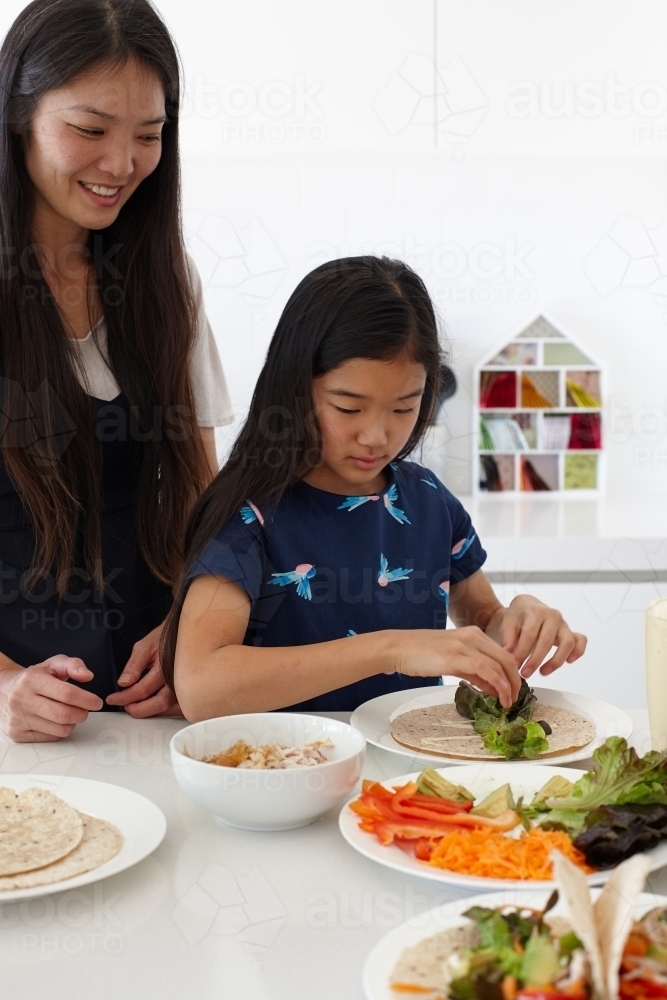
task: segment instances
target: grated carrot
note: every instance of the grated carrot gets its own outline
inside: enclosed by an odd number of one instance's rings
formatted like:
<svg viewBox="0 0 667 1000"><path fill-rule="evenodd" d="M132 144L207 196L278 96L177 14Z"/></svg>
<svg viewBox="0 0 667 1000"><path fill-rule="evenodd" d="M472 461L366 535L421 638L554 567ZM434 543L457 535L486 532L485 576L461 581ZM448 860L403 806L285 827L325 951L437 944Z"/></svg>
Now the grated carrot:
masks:
<svg viewBox="0 0 667 1000"><path fill-rule="evenodd" d="M596 870L587 865L583 854L575 848L569 835L562 831L546 831L535 827L518 838L508 837L492 828L464 829L457 829L445 834L435 846L429 863L434 866L459 873L492 878L523 880L550 880L553 876L550 856L551 850L558 849L587 874Z"/></svg>

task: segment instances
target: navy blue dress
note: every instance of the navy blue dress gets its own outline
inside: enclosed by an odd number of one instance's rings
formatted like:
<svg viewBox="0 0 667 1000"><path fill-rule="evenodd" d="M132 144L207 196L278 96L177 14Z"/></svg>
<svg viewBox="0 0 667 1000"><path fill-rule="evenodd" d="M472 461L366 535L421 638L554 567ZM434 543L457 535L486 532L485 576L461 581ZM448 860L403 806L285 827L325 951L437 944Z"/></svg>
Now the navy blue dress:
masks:
<svg viewBox="0 0 667 1000"><path fill-rule="evenodd" d="M101 534L104 589L101 593L95 588L84 566L80 540L71 571L69 592L60 600L52 572L31 590L26 587L26 575L34 560L35 538L29 514L22 503L0 455L0 651L22 666L39 663L58 653L81 658L94 675L93 681L77 685L104 698L119 689L117 682L135 643L164 620L172 602L171 589L152 574L140 551L136 525L137 496L142 466L142 446L133 433L129 403L121 392L112 402L89 397L101 450ZM105 704L104 710L119 710Z"/></svg>
<svg viewBox="0 0 667 1000"><path fill-rule="evenodd" d="M277 647L317 643L384 629L446 629L449 585L469 577L483 565L486 555L463 506L428 469L404 460L385 467L388 482L383 494L345 497L297 482L287 490L274 511L264 515L250 499L207 545L188 575L215 574L241 585L252 603L244 645ZM394 691L439 683L438 679L379 674L292 706L297 711L350 711L371 698Z"/></svg>

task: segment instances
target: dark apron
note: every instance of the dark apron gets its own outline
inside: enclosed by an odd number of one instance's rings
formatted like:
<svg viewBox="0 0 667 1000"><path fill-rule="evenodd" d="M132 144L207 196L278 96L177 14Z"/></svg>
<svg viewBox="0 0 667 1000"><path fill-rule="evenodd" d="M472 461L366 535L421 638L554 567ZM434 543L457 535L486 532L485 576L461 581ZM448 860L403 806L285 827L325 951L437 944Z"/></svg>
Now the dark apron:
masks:
<svg viewBox="0 0 667 1000"><path fill-rule="evenodd" d="M171 589L156 579L140 553L136 529L136 498L141 468L142 446L132 435L128 402L122 394L109 402L89 396L97 421L97 431L102 452L101 523L104 593L98 592L89 579L82 557L78 552L66 598L58 600L52 575L41 581L31 593L22 578L31 565L34 548L34 536L31 523L8 474L4 460L0 454L0 651L22 666L33 665L59 653L81 658L95 676L91 683L79 685L103 698L118 689L117 680L131 653L133 645L164 620L171 603Z"/></svg>

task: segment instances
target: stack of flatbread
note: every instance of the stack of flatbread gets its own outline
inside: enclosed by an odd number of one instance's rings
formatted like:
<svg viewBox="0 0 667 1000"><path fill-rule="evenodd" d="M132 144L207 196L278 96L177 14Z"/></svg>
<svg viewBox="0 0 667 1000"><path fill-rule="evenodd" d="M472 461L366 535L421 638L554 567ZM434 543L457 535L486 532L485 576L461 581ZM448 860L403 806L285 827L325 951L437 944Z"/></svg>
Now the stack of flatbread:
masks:
<svg viewBox="0 0 667 1000"><path fill-rule="evenodd" d="M485 748L482 737L473 730L472 722L459 715L455 703L434 705L410 710L396 716L390 723L390 734L395 741L407 747L436 756L458 757L462 759L496 760L503 759ZM555 758L568 752L585 746L593 740L596 734L596 726L587 719L564 708L540 703L538 699L533 709L532 720L548 722L552 732L548 735L549 751L541 755L541 759Z"/></svg>
<svg viewBox="0 0 667 1000"><path fill-rule="evenodd" d="M60 882L96 868L110 860L120 851L124 840L120 832L112 823L79 812L57 795L46 789L34 787L17 793L11 788L0 787L0 892L28 888Z"/></svg>

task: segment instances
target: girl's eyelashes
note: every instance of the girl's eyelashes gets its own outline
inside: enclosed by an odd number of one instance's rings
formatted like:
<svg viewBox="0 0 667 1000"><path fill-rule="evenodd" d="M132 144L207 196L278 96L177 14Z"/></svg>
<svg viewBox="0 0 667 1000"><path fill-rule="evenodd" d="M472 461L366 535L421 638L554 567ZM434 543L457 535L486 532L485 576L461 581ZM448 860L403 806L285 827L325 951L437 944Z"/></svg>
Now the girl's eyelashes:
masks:
<svg viewBox="0 0 667 1000"><path fill-rule="evenodd" d="M340 407L334 404L334 408L339 412L350 415L358 413L361 411L358 409L348 409ZM416 407L412 407L410 408L398 409L394 409L393 413L404 415L415 412Z"/></svg>

